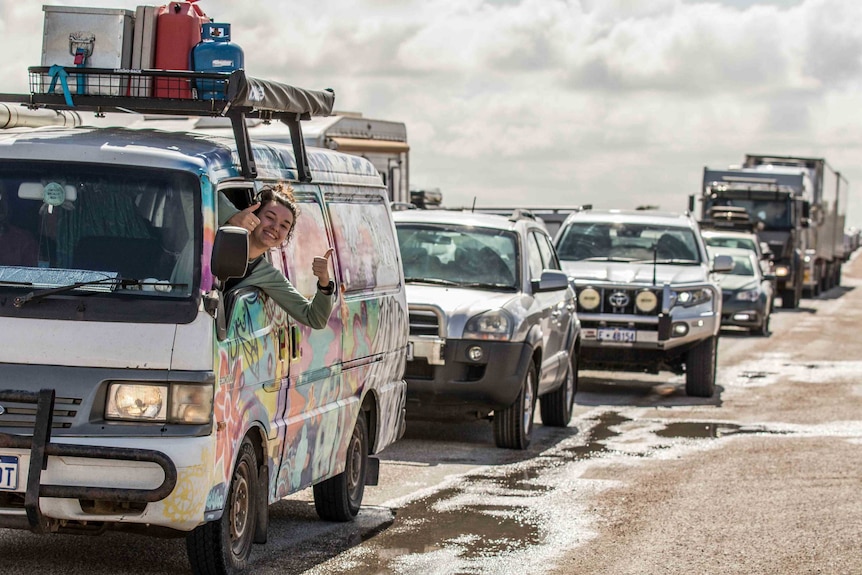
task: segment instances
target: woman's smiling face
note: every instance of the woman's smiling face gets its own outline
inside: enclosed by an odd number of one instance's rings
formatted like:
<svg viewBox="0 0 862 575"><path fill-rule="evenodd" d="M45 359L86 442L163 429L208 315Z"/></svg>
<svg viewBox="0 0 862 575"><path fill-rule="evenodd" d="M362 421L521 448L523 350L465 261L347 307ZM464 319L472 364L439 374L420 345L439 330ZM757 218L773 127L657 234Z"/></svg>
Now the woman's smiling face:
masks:
<svg viewBox="0 0 862 575"><path fill-rule="evenodd" d="M269 201L258 213L260 223L255 228L251 235L254 241L263 247L272 248L279 246L285 241L294 223L294 217L292 212L286 207L274 201Z"/></svg>

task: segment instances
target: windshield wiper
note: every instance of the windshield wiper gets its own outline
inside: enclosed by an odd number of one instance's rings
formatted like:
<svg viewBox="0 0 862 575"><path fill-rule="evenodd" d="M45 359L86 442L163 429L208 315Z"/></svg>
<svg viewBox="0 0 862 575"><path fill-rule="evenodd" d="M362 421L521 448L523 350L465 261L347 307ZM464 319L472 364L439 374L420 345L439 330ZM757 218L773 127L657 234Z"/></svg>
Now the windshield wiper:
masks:
<svg viewBox="0 0 862 575"><path fill-rule="evenodd" d="M618 262L622 262L629 263L635 261L633 258L627 258L615 256L596 256L590 257L579 261L599 261Z"/></svg>
<svg viewBox="0 0 862 575"><path fill-rule="evenodd" d="M29 302L43 299L50 296L65 293L83 287L91 285L101 285L114 283L115 284L119 282L119 278L101 278L96 280L84 281L57 287L29 293L23 296L16 297L14 301L14 307L20 308Z"/></svg>
<svg viewBox="0 0 862 575"><path fill-rule="evenodd" d="M189 284L181 283L163 283L136 279L110 278L101 278L96 280L84 281L57 287L29 293L23 296L16 297L14 301L14 307L20 308L27 303L33 301L37 301L52 296L68 292L82 287L94 285L109 285L114 284L121 288L126 288L130 286L154 286L181 287L185 287Z"/></svg>
<svg viewBox="0 0 862 575"><path fill-rule="evenodd" d="M461 284L448 280L435 278L413 277L405 277L405 282L412 283L426 283L430 284L439 285L456 286Z"/></svg>
<svg viewBox="0 0 862 575"><path fill-rule="evenodd" d="M663 259L655 259L657 260L649 259L638 260L632 263L645 263L668 264L697 265L699 262L695 260L684 258L667 258Z"/></svg>
<svg viewBox="0 0 862 575"><path fill-rule="evenodd" d="M465 283L459 284L460 287L473 288L496 289L512 289L515 287L510 284L499 283L479 282L469 282Z"/></svg>

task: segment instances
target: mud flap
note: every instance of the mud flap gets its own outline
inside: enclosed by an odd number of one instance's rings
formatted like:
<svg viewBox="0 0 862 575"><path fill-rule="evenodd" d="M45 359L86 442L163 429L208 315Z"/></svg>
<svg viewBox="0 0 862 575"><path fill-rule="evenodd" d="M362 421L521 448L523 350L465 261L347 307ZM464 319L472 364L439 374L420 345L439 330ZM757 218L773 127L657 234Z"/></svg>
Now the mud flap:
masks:
<svg viewBox="0 0 862 575"><path fill-rule="evenodd" d="M378 457L369 456L367 460L365 479L365 485L373 486L377 486L379 481L379 474L380 462Z"/></svg>
<svg viewBox="0 0 862 575"><path fill-rule="evenodd" d="M268 527L268 504L269 482L269 468L267 464L260 467L258 478L258 492L257 513L253 543L258 544L265 544L267 541Z"/></svg>

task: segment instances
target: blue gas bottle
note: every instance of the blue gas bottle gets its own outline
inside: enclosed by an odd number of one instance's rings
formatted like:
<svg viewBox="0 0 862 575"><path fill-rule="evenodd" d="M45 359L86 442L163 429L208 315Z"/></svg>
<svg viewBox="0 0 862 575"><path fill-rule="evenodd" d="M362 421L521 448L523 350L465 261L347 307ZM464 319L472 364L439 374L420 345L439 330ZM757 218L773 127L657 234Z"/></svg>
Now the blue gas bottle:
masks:
<svg viewBox="0 0 862 575"><path fill-rule="evenodd" d="M208 72L231 72L244 67L244 54L242 49L237 45L230 42L230 24L224 23L203 23L201 30L201 42L195 45L191 53L191 62L193 71ZM196 80L197 98L207 100L225 100L224 87L224 80Z"/></svg>

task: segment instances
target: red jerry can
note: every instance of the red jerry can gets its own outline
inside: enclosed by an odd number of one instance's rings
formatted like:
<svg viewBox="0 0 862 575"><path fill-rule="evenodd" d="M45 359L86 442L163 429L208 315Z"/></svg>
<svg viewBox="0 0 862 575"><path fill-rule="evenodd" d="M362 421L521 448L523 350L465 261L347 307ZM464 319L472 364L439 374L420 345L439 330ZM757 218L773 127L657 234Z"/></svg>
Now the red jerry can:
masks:
<svg viewBox="0 0 862 575"><path fill-rule="evenodd" d="M165 70L192 70L190 57L192 49L201 41L201 24L211 21L193 0L172 2L157 9L154 68ZM191 85L188 80L174 78L158 77L155 82L154 96L158 98L171 98L192 99Z"/></svg>

